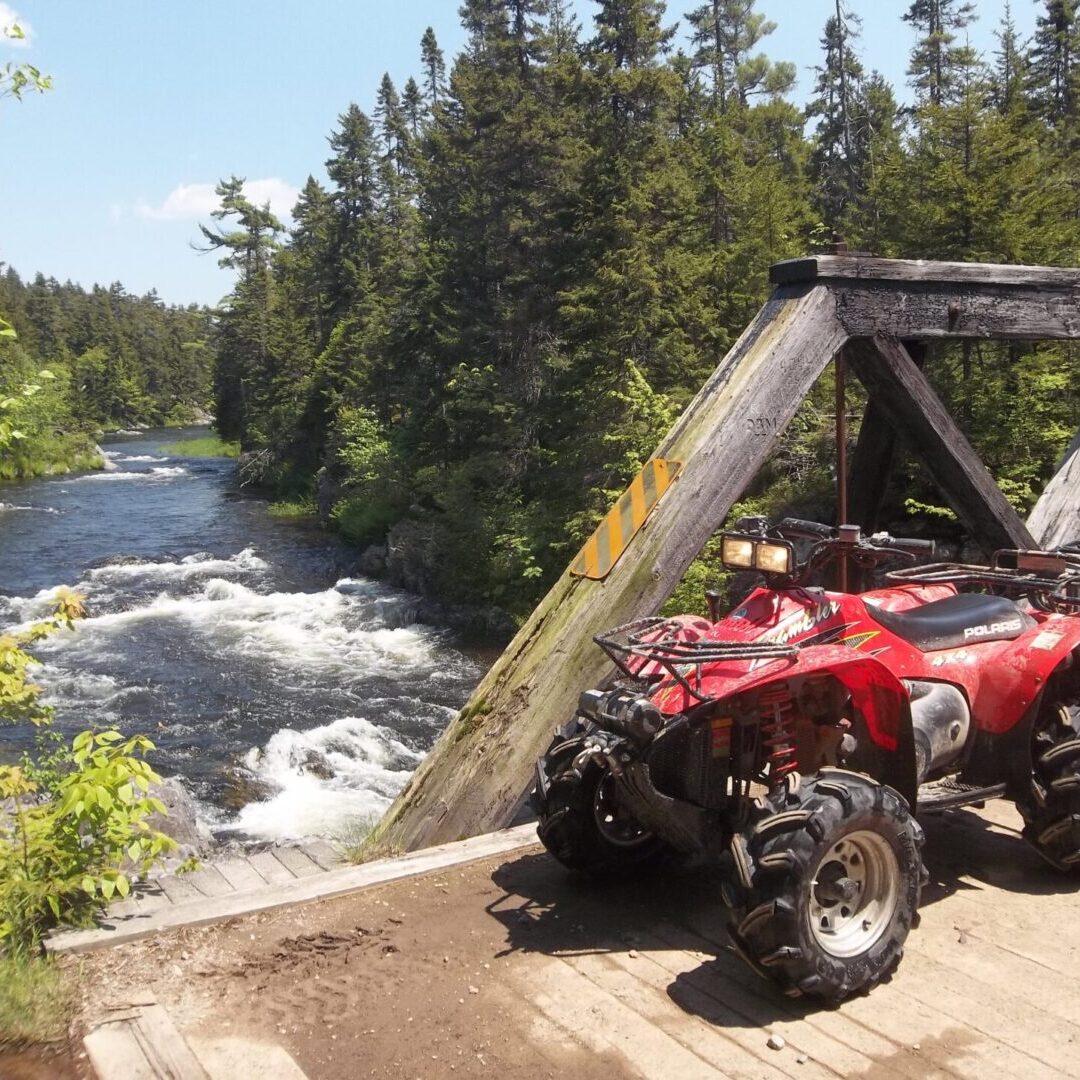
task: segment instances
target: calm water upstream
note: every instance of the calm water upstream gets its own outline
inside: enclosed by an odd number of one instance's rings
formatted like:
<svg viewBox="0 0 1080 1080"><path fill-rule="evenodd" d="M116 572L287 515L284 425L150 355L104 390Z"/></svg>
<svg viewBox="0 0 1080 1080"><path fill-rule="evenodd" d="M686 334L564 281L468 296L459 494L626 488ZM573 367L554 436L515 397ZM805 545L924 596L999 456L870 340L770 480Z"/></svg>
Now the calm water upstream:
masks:
<svg viewBox="0 0 1080 1080"><path fill-rule="evenodd" d="M161 773L180 776L194 793L215 831L272 839L333 832L386 807L482 674L477 664L453 648L448 634L413 622L418 601L348 572L355 556L319 531L270 518L264 501L237 496L233 481L234 462L166 452L163 445L206 435L205 428L116 437L105 445L110 471L0 486L0 629L47 613L56 586L73 586L86 597L90 617L37 649L47 663L41 677L63 730L108 725L151 734L159 747L153 759ZM18 747L22 734L0 731L2 743Z"/></svg>

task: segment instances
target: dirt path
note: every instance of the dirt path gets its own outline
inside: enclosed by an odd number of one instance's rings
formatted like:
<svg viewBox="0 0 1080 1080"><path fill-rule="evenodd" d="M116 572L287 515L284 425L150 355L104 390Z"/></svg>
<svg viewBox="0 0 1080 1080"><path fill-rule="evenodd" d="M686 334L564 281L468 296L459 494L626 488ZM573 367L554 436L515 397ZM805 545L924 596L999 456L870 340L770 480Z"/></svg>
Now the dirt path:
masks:
<svg viewBox="0 0 1080 1080"><path fill-rule="evenodd" d="M163 936L83 958L89 1015L133 988L154 992L189 1039L241 1036L283 1046L312 1080L364 1077L625 1077L912 1077L1080 1077L1080 999L1068 992L1080 953L1080 928L1074 918L1077 883L1050 870L1018 840L1013 809L994 803L983 814L961 813L928 822L927 858L933 881L926 891L922 927L911 935L903 964L891 983L833 1010L786 999L744 967L727 947L715 878L685 871L648 885L587 886L563 872L537 850L376 888L349 897ZM780 1051L766 1045L771 1032L785 1039Z"/></svg>

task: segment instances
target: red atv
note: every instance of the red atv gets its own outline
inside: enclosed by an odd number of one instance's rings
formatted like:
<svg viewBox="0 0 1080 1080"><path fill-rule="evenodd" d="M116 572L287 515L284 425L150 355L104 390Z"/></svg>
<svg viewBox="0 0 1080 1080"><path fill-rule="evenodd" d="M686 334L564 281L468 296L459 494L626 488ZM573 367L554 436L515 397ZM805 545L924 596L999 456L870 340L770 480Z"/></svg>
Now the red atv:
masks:
<svg viewBox="0 0 1080 1080"><path fill-rule="evenodd" d="M1065 871L1080 864L1080 665L1080 553L999 551L989 567L941 563L886 573L887 587L861 593L833 592L809 584L828 564L842 561L853 572L871 572L887 560L933 552L933 544L788 519L775 526L750 518L722 539L723 565L732 570L758 570L766 580L722 619L711 593L712 618L643 619L595 638L620 669L614 688L584 691L576 714L537 763L538 834L549 851L567 867L593 873L643 868L676 852L719 857L733 945L749 963L791 993L836 1000L873 986L895 968L916 915L925 872L920 854L924 834L913 815L1005 796L1015 801L1026 823L1023 835L1048 862Z"/></svg>

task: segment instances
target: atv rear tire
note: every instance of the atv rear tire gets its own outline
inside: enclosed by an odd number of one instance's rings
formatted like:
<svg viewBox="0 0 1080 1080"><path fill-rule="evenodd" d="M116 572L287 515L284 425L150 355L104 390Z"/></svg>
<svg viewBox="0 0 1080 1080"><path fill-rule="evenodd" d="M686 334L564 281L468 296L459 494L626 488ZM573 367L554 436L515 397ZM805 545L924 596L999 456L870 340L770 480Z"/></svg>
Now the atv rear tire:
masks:
<svg viewBox="0 0 1080 1080"><path fill-rule="evenodd" d="M615 782L608 768L594 759L587 762L579 774L573 765L584 746L585 728L578 724L576 737L557 737L543 760L549 781L546 797L541 799L537 792L538 835L547 850L567 868L597 877L612 876L650 869L665 859L670 850L660 838L640 825L619 803Z"/></svg>
<svg viewBox="0 0 1080 1080"><path fill-rule="evenodd" d="M795 791L770 798L763 813L730 842L735 871L724 892L732 911L730 934L737 951L754 968L792 996L807 995L835 1001L869 989L889 976L900 961L906 936L915 923L924 873L920 852L924 837L905 800L895 791L863 775L840 769L823 768L819 774L803 778Z"/></svg>
<svg viewBox="0 0 1080 1080"><path fill-rule="evenodd" d="M1051 681L1036 721L1032 741L1032 768L1029 790L1016 804L1025 822L1023 836L1047 862L1063 871L1072 871L1080 867L1080 716L1080 708L1053 693L1054 685Z"/></svg>

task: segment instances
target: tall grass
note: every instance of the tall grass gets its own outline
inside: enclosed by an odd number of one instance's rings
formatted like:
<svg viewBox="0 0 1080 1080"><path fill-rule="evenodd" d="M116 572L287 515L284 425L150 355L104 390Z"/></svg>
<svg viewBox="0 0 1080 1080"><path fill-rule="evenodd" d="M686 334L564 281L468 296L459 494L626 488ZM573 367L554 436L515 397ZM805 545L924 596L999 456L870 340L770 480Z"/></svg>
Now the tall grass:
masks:
<svg viewBox="0 0 1080 1080"><path fill-rule="evenodd" d="M164 444L161 449L168 455L188 457L215 457L238 458L240 454L240 442L223 441L217 434L204 437Z"/></svg>
<svg viewBox="0 0 1080 1080"><path fill-rule="evenodd" d="M74 1006L75 987L63 974L52 959L31 954L11 953L0 957L0 1047L12 1046L16 1047L57 1041L65 1036Z"/></svg>

